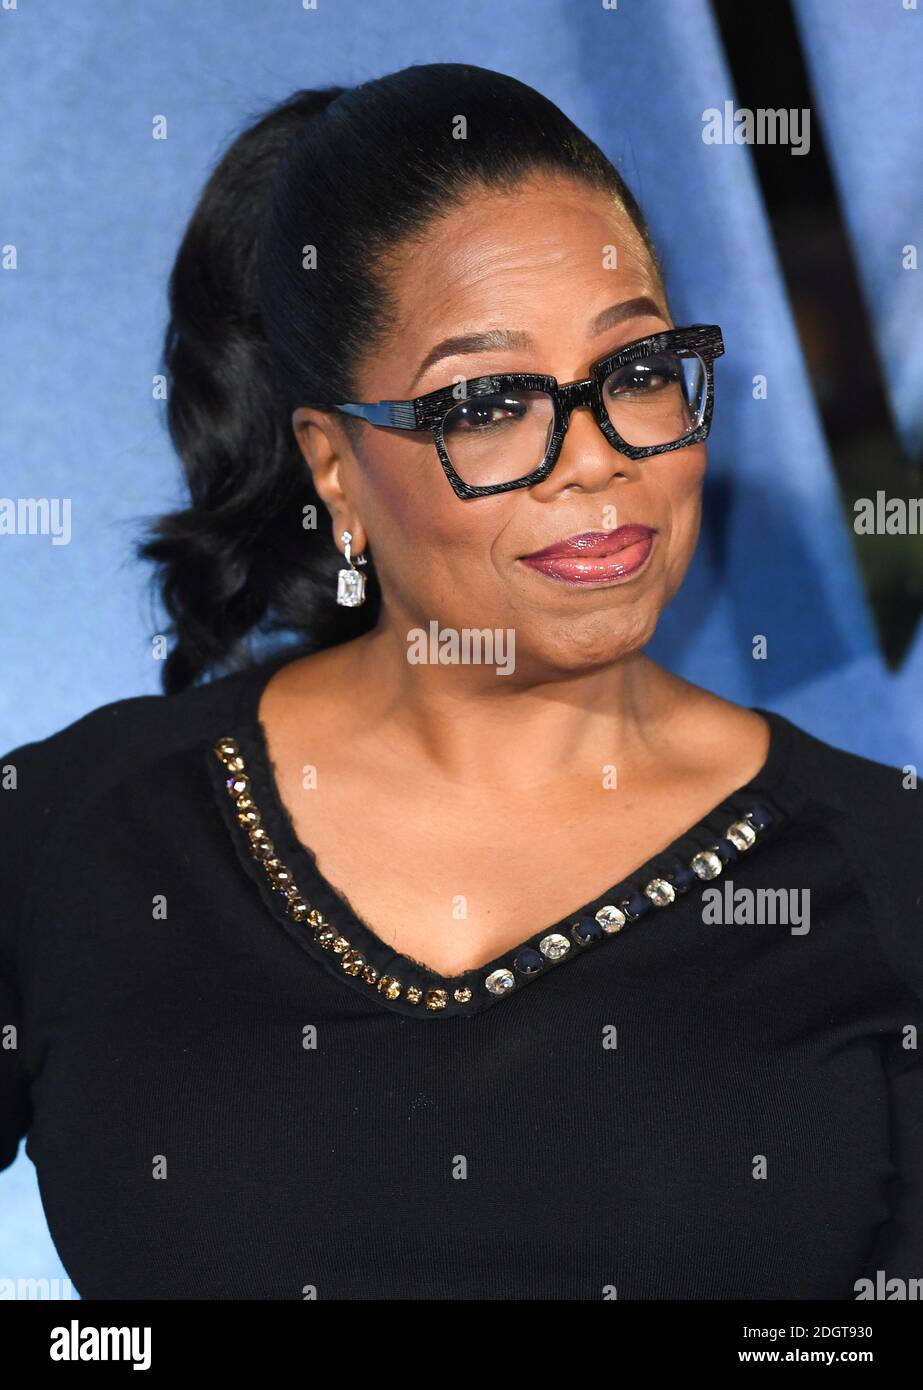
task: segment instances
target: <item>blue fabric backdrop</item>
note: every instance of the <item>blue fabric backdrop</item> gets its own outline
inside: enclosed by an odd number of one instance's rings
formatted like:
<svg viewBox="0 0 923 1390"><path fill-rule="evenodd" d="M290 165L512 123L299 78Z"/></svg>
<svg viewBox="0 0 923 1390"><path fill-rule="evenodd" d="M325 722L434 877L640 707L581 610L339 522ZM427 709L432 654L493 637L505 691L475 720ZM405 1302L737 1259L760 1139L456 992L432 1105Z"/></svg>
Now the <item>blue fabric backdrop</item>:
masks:
<svg viewBox="0 0 923 1390"><path fill-rule="evenodd" d="M207 172L233 129L296 87L356 82L415 62L468 61L507 72L541 89L599 142L626 177L646 212L663 256L675 321L719 322L725 331L701 545L686 584L663 618L650 652L671 669L738 702L771 706L837 745L895 764L923 763L923 627L897 675L881 660L748 146L703 144L702 112L736 98L707 0L550 0L470 0L463 6L426 0L317 0L316 10L288 0L254 6L247 0L160 0L157 5L121 0L19 0L15 9L0 9L3 199L0 246L16 245L18 268L0 273L2 496L71 498L73 531L67 546L40 535L0 536L3 623L0 750L49 733L105 701L160 689L146 574L130 557L137 522L178 500L178 472L151 393L164 321L166 279L179 237ZM923 241L923 13L888 0L795 0L816 97L811 119L822 124L881 352L912 342L905 369L884 374L899 428L909 448L923 442L923 273L901 270L900 248ZM0 1180L0 1278L63 1275L45 1227L32 1166L22 1151ZM768 660L751 659L755 633L769 638ZM150 136L155 115L169 118L168 140ZM752 378L768 378L767 399L753 400ZM772 6L758 6L754 30L772 22Z"/></svg>

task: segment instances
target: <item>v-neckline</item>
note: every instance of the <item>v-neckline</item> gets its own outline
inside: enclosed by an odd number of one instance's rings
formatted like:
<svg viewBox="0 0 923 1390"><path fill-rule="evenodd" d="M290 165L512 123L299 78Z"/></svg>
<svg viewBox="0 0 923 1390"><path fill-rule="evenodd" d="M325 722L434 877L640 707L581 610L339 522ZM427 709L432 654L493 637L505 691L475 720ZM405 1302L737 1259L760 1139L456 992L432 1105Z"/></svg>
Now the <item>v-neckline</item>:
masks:
<svg viewBox="0 0 923 1390"><path fill-rule="evenodd" d="M749 707L768 722L771 742L761 768L686 830L598 896L531 934L487 963L449 977L394 949L355 911L345 893L330 882L318 867L316 853L300 840L280 794L259 709L262 692L279 666L294 658L291 654L262 663L246 673L233 726L220 732L207 751L211 781L242 864L274 918L302 948L336 977L396 1012L421 1019L477 1014L605 942L611 947L622 931L646 930L654 917L722 873L726 864L744 861L787 817L777 792L790 762L793 726L785 716L757 705Z"/></svg>

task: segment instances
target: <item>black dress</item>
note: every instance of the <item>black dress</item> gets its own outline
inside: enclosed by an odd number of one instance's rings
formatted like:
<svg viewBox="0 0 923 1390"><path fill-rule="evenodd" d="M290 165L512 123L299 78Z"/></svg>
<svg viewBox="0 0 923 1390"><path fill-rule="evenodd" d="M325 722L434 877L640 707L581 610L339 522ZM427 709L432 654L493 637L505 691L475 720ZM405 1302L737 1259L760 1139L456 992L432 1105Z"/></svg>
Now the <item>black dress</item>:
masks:
<svg viewBox="0 0 923 1390"><path fill-rule="evenodd" d="M857 1299L923 1276L923 806L897 770L835 748L767 709L773 740L762 772L629 877L554 924L523 922L522 946L465 975L446 980L391 949L359 918L297 840L276 789L256 709L278 659L175 697L144 696L107 705L52 736L4 756L0 773L0 1167L11 1163L25 1134L53 1240L76 1289L84 1298L441 1299ZM374 831L358 817L356 854Z"/></svg>

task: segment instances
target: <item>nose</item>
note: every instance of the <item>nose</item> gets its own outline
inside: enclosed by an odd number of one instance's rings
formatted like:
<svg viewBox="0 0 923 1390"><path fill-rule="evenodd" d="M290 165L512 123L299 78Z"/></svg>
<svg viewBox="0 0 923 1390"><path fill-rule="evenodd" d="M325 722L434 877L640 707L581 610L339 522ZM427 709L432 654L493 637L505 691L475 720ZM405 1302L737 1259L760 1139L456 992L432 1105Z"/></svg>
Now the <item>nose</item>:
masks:
<svg viewBox="0 0 923 1390"><path fill-rule="evenodd" d="M604 489L614 478L627 481L640 477L640 461L632 460L614 448L598 424L589 392L581 392L562 403L562 417L564 432L557 461L548 476L531 489L540 500L555 495L566 488L577 487L590 492Z"/></svg>

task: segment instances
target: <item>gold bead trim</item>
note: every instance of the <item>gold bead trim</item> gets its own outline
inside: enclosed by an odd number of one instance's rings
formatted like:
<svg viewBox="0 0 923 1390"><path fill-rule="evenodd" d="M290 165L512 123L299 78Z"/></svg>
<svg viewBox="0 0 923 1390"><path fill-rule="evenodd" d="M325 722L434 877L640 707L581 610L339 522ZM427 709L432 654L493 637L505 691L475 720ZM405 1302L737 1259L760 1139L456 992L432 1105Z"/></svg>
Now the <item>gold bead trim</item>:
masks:
<svg viewBox="0 0 923 1390"><path fill-rule="evenodd" d="M226 789L234 804L238 824L246 831L252 856L261 866L271 889L283 898L287 915L310 931L318 945L340 957L340 964L346 974L362 980L390 1000L402 999L412 1005L423 1004L426 1009L436 1011L444 1009L449 1001L448 991L442 988L421 989L412 985L405 988L399 979L390 974L381 975L351 943L300 892L288 867L277 857L273 843L263 826L259 810L252 796L251 785L239 747L233 738L224 737L215 744L213 751L227 772ZM464 987L453 990L452 997L456 1003L468 1003L473 991Z"/></svg>

